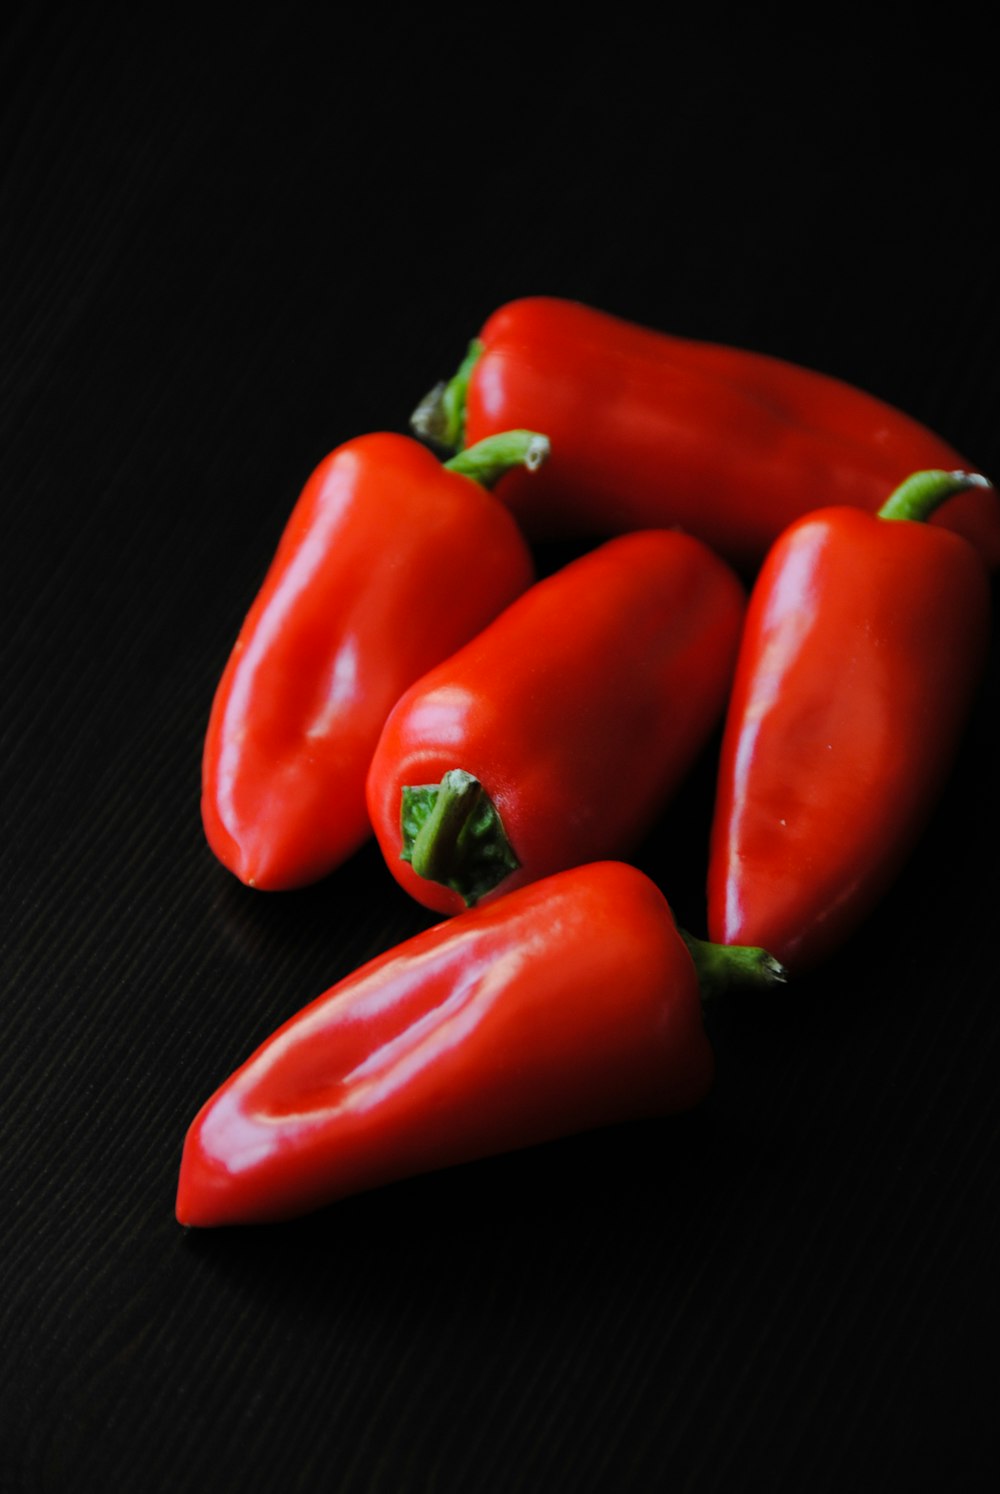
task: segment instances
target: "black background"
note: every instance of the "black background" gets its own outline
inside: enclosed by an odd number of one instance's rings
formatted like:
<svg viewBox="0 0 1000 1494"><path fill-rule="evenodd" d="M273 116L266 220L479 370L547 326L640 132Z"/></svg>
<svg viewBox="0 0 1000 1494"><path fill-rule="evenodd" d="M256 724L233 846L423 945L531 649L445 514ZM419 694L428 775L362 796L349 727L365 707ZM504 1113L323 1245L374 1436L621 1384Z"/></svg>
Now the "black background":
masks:
<svg viewBox="0 0 1000 1494"><path fill-rule="evenodd" d="M202 1100L278 1023L362 961L431 921L399 891L371 846L317 888L289 895L252 894L215 863L202 838L198 806L200 745L215 682L297 493L324 453L366 429L397 429L498 303L528 292L567 295L665 330L772 352L860 384L933 426L986 472L1000 473L1000 301L990 211L996 187L997 91L985 37L950 12L928 33L824 24L789 33L778 11L637 22L623 13L539 33L538 14L366 16L324 23L292 4L196 22L172 8L21 6L7 12L0 56L0 286L2 290L2 941L0 1490L32 1490L980 1489L1000 1472L997 1424L998 989L994 961L997 648L952 779L920 847L874 921L830 964L774 999L716 1013L717 1088L696 1114L577 1138L398 1185L285 1227L198 1234L177 1226L172 1207L183 1132ZM699 933L712 772L706 760L638 858ZM920 742L898 743L900 773Z"/></svg>

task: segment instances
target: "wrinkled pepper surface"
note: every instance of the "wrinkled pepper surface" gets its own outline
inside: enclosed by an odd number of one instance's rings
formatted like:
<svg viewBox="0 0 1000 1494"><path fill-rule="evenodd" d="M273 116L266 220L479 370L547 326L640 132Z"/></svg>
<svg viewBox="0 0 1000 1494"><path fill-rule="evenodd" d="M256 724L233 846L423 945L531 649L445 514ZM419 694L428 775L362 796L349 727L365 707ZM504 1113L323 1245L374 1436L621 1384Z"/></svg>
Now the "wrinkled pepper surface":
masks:
<svg viewBox="0 0 1000 1494"><path fill-rule="evenodd" d="M656 530L615 537L536 583L470 642L411 686L392 710L374 753L368 781L370 818L388 866L404 888L426 907L446 913L578 863L630 856L723 717L744 612L745 594L732 569L698 540L680 533Z"/></svg>
<svg viewBox="0 0 1000 1494"><path fill-rule="evenodd" d="M209 844L222 862L248 885L271 890L305 886L331 871L372 834L364 801L369 761L390 708L410 683L464 642L530 584L534 575L532 556L510 513L485 487L514 461L535 467L548 450L543 438L516 431L464 453L447 466L411 437L388 433L365 435L337 448L314 470L294 508L268 572L240 633L215 694L203 753L202 817Z"/></svg>
<svg viewBox="0 0 1000 1494"><path fill-rule="evenodd" d="M904 413L843 381L762 354L655 332L574 302L545 296L511 301L488 318L455 378L433 391L414 414L415 430L451 449L511 425L547 431L554 455L536 484L513 472L497 489L531 537L598 536L658 525L678 526L703 539L743 570L754 570L769 546L807 508L844 504L875 512L891 490L917 469L967 468L970 464L943 439ZM1000 564L1000 515L981 492L969 491L948 502L934 522L957 529L975 543L991 568Z"/></svg>
<svg viewBox="0 0 1000 1494"><path fill-rule="evenodd" d="M712 1085L713 1055L701 1021L700 997L728 983L768 985L784 975L764 951L720 951L682 936L660 891L640 872L624 864L607 863L572 869L428 929L359 968L283 1025L210 1098L188 1129L175 1204L180 1223L200 1227L280 1221L404 1177L469 1161L612 1123L686 1110L700 1102Z"/></svg>
<svg viewBox="0 0 1000 1494"><path fill-rule="evenodd" d="M752 592L723 739L709 868L708 917L710 938L727 943L762 942L794 975L813 967L839 948L887 890L921 832L951 766L986 656L991 606L989 579L981 558L963 538L922 521L946 495L970 486L997 501L986 480L956 472L920 472L899 487L876 517L846 508L822 509L794 523L772 548Z"/></svg>

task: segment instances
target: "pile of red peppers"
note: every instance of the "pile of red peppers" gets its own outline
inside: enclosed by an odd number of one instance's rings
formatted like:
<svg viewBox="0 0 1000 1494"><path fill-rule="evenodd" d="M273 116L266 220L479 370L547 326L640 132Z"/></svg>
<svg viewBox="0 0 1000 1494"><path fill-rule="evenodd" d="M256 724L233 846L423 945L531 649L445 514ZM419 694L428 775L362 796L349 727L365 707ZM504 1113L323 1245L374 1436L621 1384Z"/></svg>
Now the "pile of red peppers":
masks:
<svg viewBox="0 0 1000 1494"><path fill-rule="evenodd" d="M332 874L373 834L397 883L442 920L358 969L287 1021L220 1086L188 1128L175 1207L183 1225L206 1226L285 1220L393 1180L602 1125L692 1108L709 1092L714 1066L701 1006L726 988L793 980L831 957L873 911L917 841L949 771L983 670L990 630L991 574L1000 562L1000 508L993 485L943 440L897 409L830 377L746 351L676 339L566 300L530 297L499 308L474 339L456 374L419 403L410 434L374 433L339 446L309 478L226 665L211 711L203 758L202 817L211 850L246 885L267 891L300 887ZM703 940L677 927L663 890L628 862L718 731L720 743ZM532 546L542 538L571 538L583 553L539 580Z"/></svg>

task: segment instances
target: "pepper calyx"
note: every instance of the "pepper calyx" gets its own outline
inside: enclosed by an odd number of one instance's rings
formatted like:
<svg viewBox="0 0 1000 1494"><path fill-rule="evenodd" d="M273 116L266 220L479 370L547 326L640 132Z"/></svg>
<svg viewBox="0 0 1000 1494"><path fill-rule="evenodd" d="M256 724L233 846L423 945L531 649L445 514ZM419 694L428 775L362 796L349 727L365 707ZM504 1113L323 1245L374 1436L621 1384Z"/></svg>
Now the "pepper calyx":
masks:
<svg viewBox="0 0 1000 1494"><path fill-rule="evenodd" d="M417 875L454 890L470 908L521 865L507 837L500 814L478 779L461 768L446 771L439 784L403 786L401 797L402 860L409 862Z"/></svg>

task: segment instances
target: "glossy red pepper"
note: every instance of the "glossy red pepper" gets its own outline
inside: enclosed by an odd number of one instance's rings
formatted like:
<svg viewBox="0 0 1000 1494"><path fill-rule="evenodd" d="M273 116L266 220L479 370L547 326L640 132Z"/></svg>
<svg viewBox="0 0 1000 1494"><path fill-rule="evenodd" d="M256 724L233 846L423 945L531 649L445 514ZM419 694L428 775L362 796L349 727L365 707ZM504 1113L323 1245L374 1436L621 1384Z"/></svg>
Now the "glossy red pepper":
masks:
<svg viewBox="0 0 1000 1494"><path fill-rule="evenodd" d="M752 593L722 746L708 883L709 934L724 943L763 942L795 975L813 967L840 947L887 889L924 826L954 755L986 655L990 617L990 588L983 561L963 538L918 521L942 495L978 479L931 471L915 475L884 505L882 518L843 508L821 510L795 523L773 546Z"/></svg>
<svg viewBox="0 0 1000 1494"><path fill-rule="evenodd" d="M728 983L770 983L783 975L764 951L717 951L679 934L664 896L644 874L621 863L575 868L425 931L365 965L314 1001L271 1036L201 1109L185 1138L176 1203L177 1218L185 1225L213 1226L282 1220L394 1180L621 1121L684 1110L698 1104L711 1086L714 1059L701 1022L700 994Z"/></svg>
<svg viewBox="0 0 1000 1494"><path fill-rule="evenodd" d="M753 569L782 530L808 508L845 504L875 512L890 490L918 468L967 468L968 462L944 440L899 410L844 382L762 354L660 334L571 301L538 296L508 303L488 318L456 378L433 392L413 416L416 430L450 447L479 440L502 427L528 425L547 431L554 455L536 484L513 472L497 489L532 537L601 536L657 525L678 526L700 537L743 569ZM991 567L1000 564L1000 513L974 490L953 499L935 520L960 531L976 544Z"/></svg>
<svg viewBox="0 0 1000 1494"><path fill-rule="evenodd" d="M516 460L535 465L545 452L545 441L522 431L464 454L450 471L414 439L386 432L364 436L335 449L312 474L294 508L269 571L245 621L215 695L204 748L202 810L207 839L219 859L247 884L263 889L284 889L311 883L336 867L371 834L365 803L365 776L388 711L406 687L482 627L533 580L533 559L507 509L483 487Z"/></svg>
<svg viewBox="0 0 1000 1494"><path fill-rule="evenodd" d="M405 889L428 908L447 913L575 864L630 854L702 749L724 710L744 609L744 590L731 569L695 538L656 529L615 538L535 584L472 641L413 685L392 710L372 760L367 789L372 824L390 869Z"/></svg>

